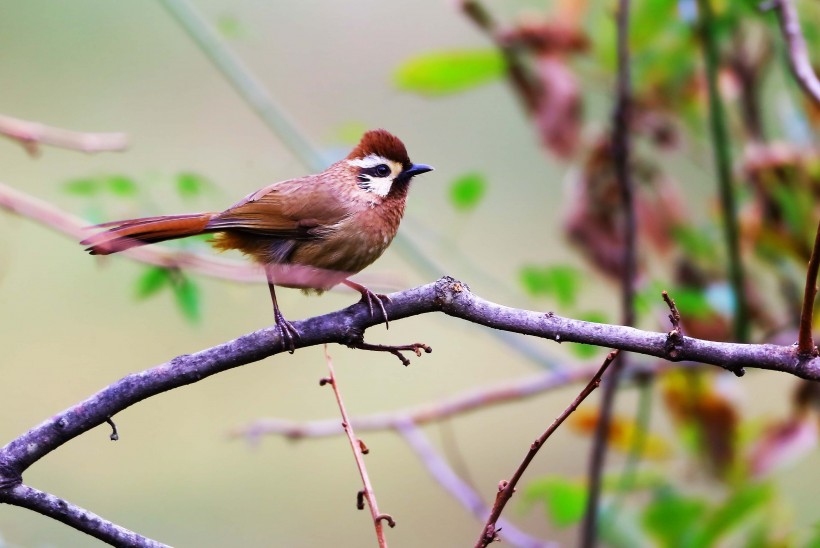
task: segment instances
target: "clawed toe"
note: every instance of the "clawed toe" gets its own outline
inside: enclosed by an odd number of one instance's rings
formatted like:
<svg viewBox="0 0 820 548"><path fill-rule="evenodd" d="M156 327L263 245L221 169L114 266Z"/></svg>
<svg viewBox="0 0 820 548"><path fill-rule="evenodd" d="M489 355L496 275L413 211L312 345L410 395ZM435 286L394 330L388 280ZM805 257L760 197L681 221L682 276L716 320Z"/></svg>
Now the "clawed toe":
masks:
<svg viewBox="0 0 820 548"><path fill-rule="evenodd" d="M275 314L276 328L282 340L283 344L290 354L295 353L295 344L301 337L298 331L291 322L287 321L277 309Z"/></svg>
<svg viewBox="0 0 820 548"><path fill-rule="evenodd" d="M390 296L375 293L365 288L365 290L362 294L362 302L366 302L367 305L370 312L371 317L375 317L376 315L373 303L375 302L378 306L378 307L387 329L389 329L389 319L384 304L391 302Z"/></svg>
<svg viewBox="0 0 820 548"><path fill-rule="evenodd" d="M377 304L385 323L387 329L389 329L389 319L384 304L391 302L390 296L375 293L364 286L350 280L344 280L343 283L349 287L359 292L362 296L361 302L367 303L371 318L375 318L376 315L374 305L374 301Z"/></svg>

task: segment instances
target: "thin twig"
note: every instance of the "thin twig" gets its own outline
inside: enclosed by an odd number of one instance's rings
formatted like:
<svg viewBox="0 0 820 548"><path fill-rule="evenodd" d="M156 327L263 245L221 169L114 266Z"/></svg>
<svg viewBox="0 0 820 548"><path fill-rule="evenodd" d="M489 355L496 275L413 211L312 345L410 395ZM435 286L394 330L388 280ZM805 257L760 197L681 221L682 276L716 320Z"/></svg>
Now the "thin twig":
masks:
<svg viewBox="0 0 820 548"><path fill-rule="evenodd" d="M28 153L34 155L39 153L38 145L47 145L89 153L108 151L124 151L128 146L128 136L124 133L86 133L49 126L38 122L24 120L5 115L0 115L0 134L21 143Z"/></svg>
<svg viewBox="0 0 820 548"><path fill-rule="evenodd" d="M391 528L396 525L391 516L379 512L377 501L365 466L361 442L356 436L345 408L331 358L326 344L324 344L324 352L330 376L326 383L331 385L342 417L342 424L351 446L359 473L362 479L364 489L360 491L361 495L367 502L371 512L379 547L383 548L387 547L382 521L387 521Z"/></svg>
<svg viewBox="0 0 820 548"><path fill-rule="evenodd" d="M820 106L820 82L813 68L804 37L802 33L798 16L796 9L790 0L776 0L774 5L787 47L789 62L794 76L807 96L815 105ZM812 337L813 309L817 291L817 277L820 264L820 225L819 223L814 245L808 266L800 322L798 344L798 350L800 354L805 355L816 354L817 351Z"/></svg>
<svg viewBox="0 0 820 548"><path fill-rule="evenodd" d="M679 355L684 343L684 335L680 313L674 301L666 291L662 291L662 296L670 310L669 319L673 328L668 332L667 345L667 352L669 356L674 358ZM740 376L741 369L739 369L734 372Z"/></svg>
<svg viewBox="0 0 820 548"><path fill-rule="evenodd" d="M408 418L397 422L395 428L435 480L442 487L479 520L484 521L489 513L489 509L477 492L453 470L442 456L438 454L429 440L418 425ZM511 523L502 518L497 521L504 532L504 539L506 543L523 548L548 548L556 545L535 538L528 535L517 528Z"/></svg>
<svg viewBox="0 0 820 548"><path fill-rule="evenodd" d="M713 9L711 0L698 0L698 9L700 16L700 30L708 88L710 130L719 187L725 238L729 263L729 277L735 303L733 322L734 337L739 342L747 342L749 335L749 322L748 305L745 293L744 273L739 244L737 207L732 177L732 163L729 136L726 124L726 118L718 86L718 76L720 60L715 34Z"/></svg>
<svg viewBox="0 0 820 548"><path fill-rule="evenodd" d="M474 0L462 0L461 9L470 20L492 40L504 58L507 69L509 83L518 97L526 113L533 114L538 107L541 91L534 76L523 59L517 46L499 39L499 26L481 2Z"/></svg>
<svg viewBox="0 0 820 548"><path fill-rule="evenodd" d="M637 264L636 221L633 182L630 169L630 125L632 101L630 55L629 45L630 9L630 0L619 0L616 17L617 33L616 43L618 64L617 83L617 96L613 114L612 141L612 159L620 192L624 234L623 267L621 274L621 298L622 324L629 326L635 325L635 286L637 274ZM597 537L597 521L603 471L608 445L608 434L612 420L615 399L622 371L628 366L625 354L618 359L607 378L604 386L598 421L594 435L588 472L588 494L585 514L581 531L581 547L590 548L595 545Z"/></svg>
<svg viewBox="0 0 820 548"><path fill-rule="evenodd" d="M612 362L620 352L616 350L609 353L598 371L592 379L573 401L530 447L525 457L514 473L511 479L500 483L493 508L476 544L476 548L484 548L497 539L498 530L496 524L506 504L515 492L515 487L530 463L543 445L552 434L600 384L602 376Z"/></svg>
<svg viewBox="0 0 820 548"><path fill-rule="evenodd" d="M799 330L798 347L798 352L803 355L816 355L817 351L812 337L813 317L813 312L815 300L818 288L817 283L818 269L820 269L820 224L819 222L811 256L808 264Z"/></svg>
<svg viewBox="0 0 820 548"><path fill-rule="evenodd" d="M790 66L797 81L806 94L816 105L820 106L820 81L814 71L806 43L801 30L797 12L791 0L774 0L774 5L783 35L786 42Z"/></svg>
<svg viewBox="0 0 820 548"><path fill-rule="evenodd" d="M683 335L683 329L681 323L681 315L674 300L665 289L662 293L662 298L669 308L670 312L669 319L673 329Z"/></svg>

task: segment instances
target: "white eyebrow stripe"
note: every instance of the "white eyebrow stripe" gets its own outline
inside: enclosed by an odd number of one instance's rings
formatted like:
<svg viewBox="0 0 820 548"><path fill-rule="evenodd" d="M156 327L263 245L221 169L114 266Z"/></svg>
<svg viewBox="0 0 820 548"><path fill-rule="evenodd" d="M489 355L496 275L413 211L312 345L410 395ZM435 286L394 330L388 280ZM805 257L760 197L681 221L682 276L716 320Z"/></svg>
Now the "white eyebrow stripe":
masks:
<svg viewBox="0 0 820 548"><path fill-rule="evenodd" d="M390 165L391 162L383 157L376 154L371 154L363 158L350 160L347 161L349 165L364 168L371 168L376 166L380 164L386 164Z"/></svg>

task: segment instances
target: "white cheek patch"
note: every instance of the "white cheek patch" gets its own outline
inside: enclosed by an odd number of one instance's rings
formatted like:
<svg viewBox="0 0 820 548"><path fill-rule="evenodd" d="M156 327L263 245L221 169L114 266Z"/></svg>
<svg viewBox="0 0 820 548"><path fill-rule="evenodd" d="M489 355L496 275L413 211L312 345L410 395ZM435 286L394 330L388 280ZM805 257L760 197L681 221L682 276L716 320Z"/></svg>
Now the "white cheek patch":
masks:
<svg viewBox="0 0 820 548"><path fill-rule="evenodd" d="M403 167L401 164L385 158L376 154L371 154L363 158L359 158L346 161L349 165L366 169L372 168L383 163L392 169L390 175L383 177L377 177L367 174L363 174L359 176L367 180L359 182L359 186L364 190L385 198L389 193L395 178L402 171Z"/></svg>
<svg viewBox="0 0 820 548"><path fill-rule="evenodd" d="M371 178L366 185L367 185L366 190L375 194L381 197L385 197L389 194L393 181L393 177L377 178Z"/></svg>

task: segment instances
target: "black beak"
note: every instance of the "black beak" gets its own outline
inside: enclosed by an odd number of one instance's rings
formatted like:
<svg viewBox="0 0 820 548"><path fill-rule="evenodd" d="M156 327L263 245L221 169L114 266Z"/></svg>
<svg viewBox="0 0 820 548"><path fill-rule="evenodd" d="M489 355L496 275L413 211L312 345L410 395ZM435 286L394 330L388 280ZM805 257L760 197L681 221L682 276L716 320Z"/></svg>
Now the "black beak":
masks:
<svg viewBox="0 0 820 548"><path fill-rule="evenodd" d="M413 164L408 168L401 172L400 177L402 180L409 181L413 177L424 173L429 172L434 170L434 168L428 165L422 164Z"/></svg>

